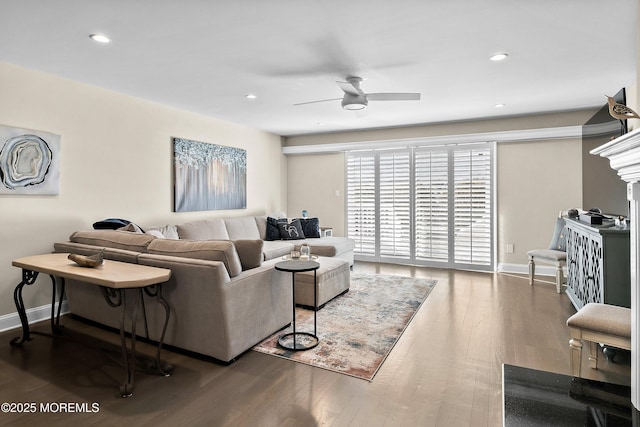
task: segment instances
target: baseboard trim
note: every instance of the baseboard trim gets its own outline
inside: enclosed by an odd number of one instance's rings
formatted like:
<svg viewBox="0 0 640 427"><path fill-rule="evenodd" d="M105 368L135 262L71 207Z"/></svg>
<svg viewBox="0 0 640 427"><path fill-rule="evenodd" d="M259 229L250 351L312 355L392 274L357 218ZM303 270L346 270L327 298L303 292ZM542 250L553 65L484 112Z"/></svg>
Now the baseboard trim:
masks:
<svg viewBox="0 0 640 427"><path fill-rule="evenodd" d="M516 264L502 263L498 265L498 272L501 273L524 274L528 275L529 271L528 268L528 264ZM536 264L535 269L535 276L551 276L555 277L556 272L556 268L552 266L547 266ZM566 276L566 267L564 270Z"/></svg>
<svg viewBox="0 0 640 427"><path fill-rule="evenodd" d="M50 319L51 315L51 304L47 304L39 307L31 308L26 310L27 318L30 324ZM20 318L17 312L12 313L0 316L0 332L15 329L21 327L21 323ZM63 301L61 309L61 315L69 313L67 301ZM57 310L58 303L56 303L55 309Z"/></svg>

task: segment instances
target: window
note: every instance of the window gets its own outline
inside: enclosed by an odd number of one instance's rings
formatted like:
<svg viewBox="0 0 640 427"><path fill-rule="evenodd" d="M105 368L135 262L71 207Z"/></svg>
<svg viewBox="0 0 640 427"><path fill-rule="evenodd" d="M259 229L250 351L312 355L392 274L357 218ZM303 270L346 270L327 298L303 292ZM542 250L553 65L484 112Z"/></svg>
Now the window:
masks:
<svg viewBox="0 0 640 427"><path fill-rule="evenodd" d="M418 147L399 150L347 153L347 235L356 240L356 259L458 268L492 270L494 265L493 246L493 206L494 202L493 171L494 143L439 147Z"/></svg>

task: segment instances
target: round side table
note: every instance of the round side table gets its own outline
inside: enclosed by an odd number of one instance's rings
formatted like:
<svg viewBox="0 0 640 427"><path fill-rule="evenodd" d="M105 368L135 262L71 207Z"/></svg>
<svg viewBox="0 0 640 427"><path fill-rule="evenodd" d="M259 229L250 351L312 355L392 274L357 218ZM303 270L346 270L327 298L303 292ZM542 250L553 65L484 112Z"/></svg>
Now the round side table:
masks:
<svg viewBox="0 0 640 427"><path fill-rule="evenodd" d="M316 261L296 260L286 260L275 264L275 269L281 271L292 273L292 286L293 294L292 298L293 316L292 327L293 325L293 332L281 335L278 339L278 344L283 348L294 351L307 350L316 347L319 342L317 335L317 310L314 310L314 330L313 334L309 332L296 332L295 295L295 274L301 272L314 271L314 308L317 302L316 279L316 272L321 265ZM298 338L302 338L304 342L298 342Z"/></svg>

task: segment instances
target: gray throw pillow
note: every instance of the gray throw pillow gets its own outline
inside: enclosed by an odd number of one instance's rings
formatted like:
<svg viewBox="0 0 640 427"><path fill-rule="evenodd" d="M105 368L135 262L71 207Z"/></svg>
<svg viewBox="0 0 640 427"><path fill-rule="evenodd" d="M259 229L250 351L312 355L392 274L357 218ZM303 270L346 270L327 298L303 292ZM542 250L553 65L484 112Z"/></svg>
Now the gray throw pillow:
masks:
<svg viewBox="0 0 640 427"><path fill-rule="evenodd" d="M552 239L550 244L549 249L557 250L566 252L566 245L567 235L566 222L564 218L558 218L556 222L554 231Z"/></svg>

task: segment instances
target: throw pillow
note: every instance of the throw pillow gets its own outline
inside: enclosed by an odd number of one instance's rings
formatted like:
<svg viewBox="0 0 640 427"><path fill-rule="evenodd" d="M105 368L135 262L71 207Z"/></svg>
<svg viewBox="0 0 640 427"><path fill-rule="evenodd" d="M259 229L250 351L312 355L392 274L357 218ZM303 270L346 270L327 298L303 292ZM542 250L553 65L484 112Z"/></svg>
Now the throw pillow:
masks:
<svg viewBox="0 0 640 427"><path fill-rule="evenodd" d="M156 230L147 230L145 234L151 235L157 238L164 239L165 239L165 237L160 231Z"/></svg>
<svg viewBox="0 0 640 427"><path fill-rule="evenodd" d="M117 230L124 231L132 232L137 233L143 233L142 229L137 225L133 223L129 223L129 224L123 227L118 228Z"/></svg>
<svg viewBox="0 0 640 427"><path fill-rule="evenodd" d="M129 220L116 218L108 218L94 223L93 228L97 230L105 229L109 229L114 230L126 226L131 222Z"/></svg>
<svg viewBox="0 0 640 427"><path fill-rule="evenodd" d="M283 240L289 240L304 239L305 236L300 223L299 219L295 219L288 223L277 223L280 231L280 235Z"/></svg>
<svg viewBox="0 0 640 427"><path fill-rule="evenodd" d="M145 226L144 229L146 233L156 235L156 234L149 232L154 231L162 235L162 238L171 239L179 239L178 233L176 225L165 225L161 226Z"/></svg>
<svg viewBox="0 0 640 427"><path fill-rule="evenodd" d="M237 252L242 266L243 271L261 266L263 259L263 240L251 240L241 239L239 240L233 240Z"/></svg>
<svg viewBox="0 0 640 427"><path fill-rule="evenodd" d="M562 251L566 251L566 243L567 237L566 226L566 222L564 218L558 218L555 227L551 243L550 244L549 249L552 249Z"/></svg>
<svg viewBox="0 0 640 427"><path fill-rule="evenodd" d="M277 240L281 240L280 230L278 225L281 223L287 224L287 218L278 218L278 219L271 217L267 217L266 228L265 240L270 241Z"/></svg>
<svg viewBox="0 0 640 427"><path fill-rule="evenodd" d="M320 234L319 219L317 218L300 218L299 220L304 234L306 238L320 238Z"/></svg>

